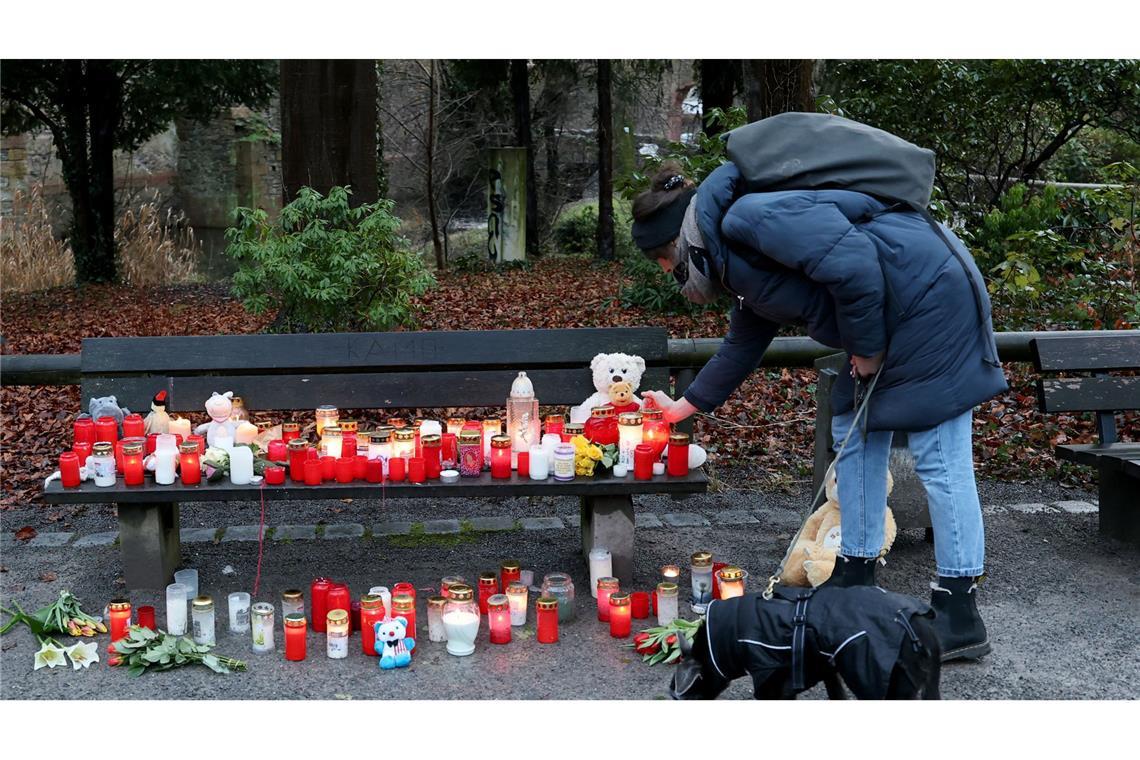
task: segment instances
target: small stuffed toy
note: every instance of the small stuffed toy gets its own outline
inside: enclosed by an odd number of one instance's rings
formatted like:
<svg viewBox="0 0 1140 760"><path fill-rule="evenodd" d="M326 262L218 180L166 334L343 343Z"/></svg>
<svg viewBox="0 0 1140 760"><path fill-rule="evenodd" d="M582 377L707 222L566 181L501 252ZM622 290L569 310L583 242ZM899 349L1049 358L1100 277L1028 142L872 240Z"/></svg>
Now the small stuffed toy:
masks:
<svg viewBox="0 0 1140 760"><path fill-rule="evenodd" d="M121 428L123 419L126 414L130 414L130 410L124 407L120 408L114 395L97 398L92 397L89 402L89 415L93 420L97 420L101 417L113 417L116 421L121 436Z"/></svg>
<svg viewBox="0 0 1140 760"><path fill-rule="evenodd" d="M414 638L406 637L407 619L401 615L391 619L374 623L375 641L375 653L380 657L379 666L383 670L407 667L411 663L412 657L411 652L415 647L416 643Z"/></svg>
<svg viewBox="0 0 1140 760"><path fill-rule="evenodd" d="M646 368L645 361L641 357L618 353L599 353L592 360L590 366L595 392L581 404L570 409L570 422L583 423L589 418L594 407L612 404L611 387L617 384L628 384L629 388L619 392L622 399L628 392L628 400L623 403L629 407L619 411L635 411L641 408L641 401L635 395Z"/></svg>
<svg viewBox="0 0 1140 760"><path fill-rule="evenodd" d="M237 423L231 420L233 391L228 391L223 394L213 392L211 398L204 403L207 414L211 417L211 422L198 426L194 432L199 435L205 433L208 446L218 446L217 441L220 432L227 431L231 444L233 439Z"/></svg>
<svg viewBox="0 0 1140 760"><path fill-rule="evenodd" d="M169 426L170 420L166 410L167 391L160 391L153 397L151 405L151 410L144 421L144 430L147 435L154 433L162 434L169 433Z"/></svg>
<svg viewBox="0 0 1140 760"><path fill-rule="evenodd" d="M615 415L627 412L632 412L639 411L641 406L634 397L632 384L627 381L613 383L609 389L610 404L614 409Z"/></svg>

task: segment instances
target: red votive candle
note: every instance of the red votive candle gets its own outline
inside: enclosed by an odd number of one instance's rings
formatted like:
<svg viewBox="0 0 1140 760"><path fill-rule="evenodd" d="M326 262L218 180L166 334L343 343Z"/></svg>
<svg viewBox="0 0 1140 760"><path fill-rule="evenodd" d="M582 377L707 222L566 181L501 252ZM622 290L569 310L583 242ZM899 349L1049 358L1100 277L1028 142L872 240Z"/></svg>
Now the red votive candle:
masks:
<svg viewBox="0 0 1140 760"><path fill-rule="evenodd" d="M649 617L649 611L650 605L648 592L640 591L630 593L632 617L636 619L644 619Z"/></svg>
<svg viewBox="0 0 1140 760"><path fill-rule="evenodd" d="M365 480L367 473L367 465L368 461L366 457L358 455L353 458L353 470L352 474L354 480Z"/></svg>
<svg viewBox="0 0 1140 760"><path fill-rule="evenodd" d="M652 446L652 461L658 462L668 443L669 435L669 424L663 420L663 411L656 408L642 409L643 419L643 443Z"/></svg>
<svg viewBox="0 0 1140 760"><path fill-rule="evenodd" d="M327 456L320 456L319 462L321 466L322 480L329 481L336 479L336 467L337 457Z"/></svg>
<svg viewBox="0 0 1140 760"><path fill-rule="evenodd" d="M545 434L557 434L561 436L564 430L565 420L564 415L558 414L545 416Z"/></svg>
<svg viewBox="0 0 1140 760"><path fill-rule="evenodd" d="M488 610L487 605L487 601L490 597L499 593L498 582L498 575L492 572L481 572L478 577L478 601L480 614L486 615Z"/></svg>
<svg viewBox="0 0 1140 760"><path fill-rule="evenodd" d="M536 637L539 643L549 644L558 642L558 602L556 598L543 596L535 602L537 627Z"/></svg>
<svg viewBox="0 0 1140 760"><path fill-rule="evenodd" d="M73 443L72 450L77 456L81 466L85 466L87 458L91 455L93 446L92 442L86 441L78 441Z"/></svg>
<svg viewBox="0 0 1140 760"><path fill-rule="evenodd" d="M353 480L355 456L346 457L342 456L335 460L335 478L338 483L349 483Z"/></svg>
<svg viewBox="0 0 1140 760"><path fill-rule="evenodd" d="M360 618L359 622L361 633L362 649L364 654L370 656L376 656L375 645L375 623L380 622L384 619L385 611L381 596L371 594L367 594L360 598Z"/></svg>
<svg viewBox="0 0 1140 760"><path fill-rule="evenodd" d="M199 455L204 454L206 447L206 440L204 436L193 434L188 436L186 440L190 442L194 442L197 446Z"/></svg>
<svg viewBox="0 0 1140 760"><path fill-rule="evenodd" d="M278 466L269 466L264 471L265 482L270 485L280 485L284 484L286 471L284 467Z"/></svg>
<svg viewBox="0 0 1140 760"><path fill-rule="evenodd" d="M517 561L512 560L502 563L500 569L500 590L505 593L510 583L521 581L521 564Z"/></svg>
<svg viewBox="0 0 1140 760"><path fill-rule="evenodd" d="M79 456L73 451L65 451L60 454L59 459L59 465L63 487L68 488L78 487L80 484L80 467Z"/></svg>
<svg viewBox="0 0 1140 760"><path fill-rule="evenodd" d="M511 630L509 600L505 594L495 594L487 600L490 640L491 644L508 644L511 640Z"/></svg>
<svg viewBox="0 0 1140 760"><path fill-rule="evenodd" d="M712 583L712 599L720 599L719 575L719 571L728 565L728 563L720 562L713 562Z"/></svg>
<svg viewBox="0 0 1140 760"><path fill-rule="evenodd" d="M307 459L302 464L301 470L305 485L316 486L321 485L323 478L323 469L322 465L318 459ZM317 618L314 616L314 631L315 629Z"/></svg>
<svg viewBox="0 0 1140 760"><path fill-rule="evenodd" d="M144 484L143 440L123 442L122 458L123 462L122 471L125 485L132 486L138 486Z"/></svg>
<svg viewBox="0 0 1140 760"><path fill-rule="evenodd" d="M309 448L307 444L299 439L297 443L290 442L287 446L287 455L289 463L290 480L294 482L302 482L304 479L304 466L308 453Z"/></svg>
<svg viewBox="0 0 1140 760"><path fill-rule="evenodd" d="M365 477L368 483L381 483L383 480L383 461L379 459L366 460L366 472Z"/></svg>
<svg viewBox="0 0 1140 760"><path fill-rule="evenodd" d="M406 458L397 456L389 459L388 464L389 472L388 470L389 479L393 482L401 482L405 480Z"/></svg>
<svg viewBox="0 0 1140 760"><path fill-rule="evenodd" d="M433 434L422 436L420 456L423 458L425 467L425 477L429 480L436 480L440 478L442 458L442 445L441 436Z"/></svg>
<svg viewBox="0 0 1140 760"><path fill-rule="evenodd" d="M596 593L597 613L597 619L601 622L608 622L610 619L610 606L609 601L611 596L619 592L619 582L617 578L611 577L601 577L597 579Z"/></svg>
<svg viewBox="0 0 1140 760"><path fill-rule="evenodd" d="M312 624L313 631L326 632L326 619L328 608L327 599L332 583L330 579L323 577L318 577L311 582L310 589L310 597Z"/></svg>
<svg viewBox="0 0 1140 760"><path fill-rule="evenodd" d="M517 473L519 478L525 478L529 477L529 451L523 451L517 453L516 457L517 461Z"/></svg>
<svg viewBox="0 0 1140 760"><path fill-rule="evenodd" d="M291 422L282 423L282 439L287 445L289 441L299 438L300 432L300 427L299 423Z"/></svg>
<svg viewBox="0 0 1140 760"><path fill-rule="evenodd" d="M270 441L268 445L268 453L267 457L269 461L280 462L285 462L288 460L287 449L287 445L285 441L279 439Z"/></svg>
<svg viewBox="0 0 1140 760"><path fill-rule="evenodd" d="M625 593L615 593L610 595L610 635L614 638L624 638L630 636L631 626L631 604L630 595Z"/></svg>
<svg viewBox="0 0 1140 760"><path fill-rule="evenodd" d="M88 417L76 419L73 425L73 443L85 443L89 445L94 444L97 440L97 435L94 421Z"/></svg>
<svg viewBox="0 0 1140 760"><path fill-rule="evenodd" d="M138 414L129 414L124 417L122 425L124 438L133 437L145 437L145 425L144 418Z"/></svg>
<svg viewBox="0 0 1140 760"><path fill-rule="evenodd" d="M326 607L328 612L337 609L341 609L348 613L351 608L351 599L349 589L346 583L331 583L326 596Z"/></svg>
<svg viewBox="0 0 1140 760"><path fill-rule="evenodd" d="M413 483L421 483L425 482L426 476L425 460L421 457L413 457L408 460L408 480Z"/></svg>
<svg viewBox="0 0 1140 760"><path fill-rule="evenodd" d="M634 476L635 480L652 480L653 448L650 444L638 444L634 449Z"/></svg>
<svg viewBox="0 0 1140 760"><path fill-rule="evenodd" d="M674 432L669 437L667 461L667 472L669 476L680 477L686 476L689 471L688 456L689 438L688 434L681 432Z"/></svg>
<svg viewBox="0 0 1140 760"><path fill-rule="evenodd" d="M201 482L201 465L200 456L197 450L197 445L191 441L187 441L179 446L180 455L180 478L183 485L194 485Z"/></svg>
<svg viewBox="0 0 1140 760"><path fill-rule="evenodd" d="M111 600L108 606L109 612L109 621L110 643L108 647L108 652L114 652L113 643L126 637L130 623L131 607L129 600L120 598Z"/></svg>
<svg viewBox="0 0 1140 760"><path fill-rule="evenodd" d="M509 479L511 475L511 440L509 436L501 435L494 435L490 441L491 461L490 466L492 479Z"/></svg>
<svg viewBox="0 0 1140 760"><path fill-rule="evenodd" d="M441 437L441 469L456 469L458 462L458 442L456 433L444 433Z"/></svg>
<svg viewBox="0 0 1140 760"><path fill-rule="evenodd" d="M117 474L123 474L123 457L122 450L123 440L121 439L113 443L113 449L115 461L116 471Z"/></svg>
<svg viewBox="0 0 1140 760"><path fill-rule="evenodd" d="M154 631L156 628L155 607L149 605L139 606L137 613L137 625L144 628Z"/></svg>
<svg viewBox="0 0 1140 760"><path fill-rule="evenodd" d="M145 451L145 455L153 454L156 449L157 440L159 433L151 433L146 436Z"/></svg>
<svg viewBox="0 0 1140 760"><path fill-rule="evenodd" d="M97 419L95 423L96 438L96 442L109 442L113 443L118 440L118 424L114 417L104 416Z"/></svg>
<svg viewBox="0 0 1140 760"><path fill-rule="evenodd" d="M350 633L362 630L361 629L361 604L359 600L352 600L350 603Z"/></svg>
<svg viewBox="0 0 1140 760"><path fill-rule="evenodd" d="M307 622L303 615L295 614L286 615L283 622L285 641L285 658L289 661L303 661L307 653Z"/></svg>

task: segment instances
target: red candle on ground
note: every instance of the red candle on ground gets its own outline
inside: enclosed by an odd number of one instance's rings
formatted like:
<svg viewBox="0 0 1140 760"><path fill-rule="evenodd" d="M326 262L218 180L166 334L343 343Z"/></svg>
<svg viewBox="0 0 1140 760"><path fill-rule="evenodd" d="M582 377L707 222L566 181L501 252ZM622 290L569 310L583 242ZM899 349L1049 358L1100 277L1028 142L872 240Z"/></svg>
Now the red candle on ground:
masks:
<svg viewBox="0 0 1140 760"><path fill-rule="evenodd" d="M604 577L597 580L596 594L597 610L597 619L601 622L608 622L610 619L610 605L609 600L612 595L619 592L619 584L618 579L611 577Z"/></svg>
<svg viewBox="0 0 1140 760"><path fill-rule="evenodd" d="M517 473L519 478L525 478L529 477L529 451L518 452L516 456L517 460Z"/></svg>
<svg viewBox="0 0 1140 760"><path fill-rule="evenodd" d="M59 465L63 487L68 488L78 487L80 484L80 464L78 455L73 451L65 451L60 454L59 459Z"/></svg>
<svg viewBox="0 0 1140 760"><path fill-rule="evenodd" d="M367 467L368 461L366 457L358 455L353 458L353 480L365 480L367 473Z"/></svg>
<svg viewBox="0 0 1140 760"><path fill-rule="evenodd" d="M77 456L81 466L85 466L87 458L91 455L93 446L92 442L83 441L73 443L72 450Z"/></svg>
<svg viewBox="0 0 1140 760"><path fill-rule="evenodd" d="M265 482L270 485L282 485L285 481L285 468L280 466L270 466L265 469L264 474Z"/></svg>
<svg viewBox="0 0 1140 760"><path fill-rule="evenodd" d="M487 572L479 573L478 582L478 599L480 614L486 615L488 610L487 601L490 597L499 593L498 582L498 577L495 573Z"/></svg>
<svg viewBox="0 0 1140 760"><path fill-rule="evenodd" d="M393 457L388 460L389 475L389 479L394 482L402 482L405 478L406 459L403 457Z"/></svg>
<svg viewBox="0 0 1140 760"><path fill-rule="evenodd" d="M360 624L362 647L364 654L370 656L376 656L375 647L375 623L383 621L385 611L382 599L379 595L367 594L360 599Z"/></svg>
<svg viewBox="0 0 1140 760"><path fill-rule="evenodd" d="M131 605L128 599L113 599L109 604L109 623L110 641L112 645L117 641L126 637L131 618ZM108 646L108 651L115 652L112 646Z"/></svg>
<svg viewBox="0 0 1140 760"><path fill-rule="evenodd" d="M540 597L535 603L537 627L536 637L539 643L549 644L558 642L558 601L551 597Z"/></svg>
<svg viewBox="0 0 1140 760"><path fill-rule="evenodd" d="M206 447L206 440L204 436L192 434L193 435L188 436L186 440L197 444L198 451L199 455L204 454Z"/></svg>
<svg viewBox="0 0 1140 760"><path fill-rule="evenodd" d="M381 483L383 480L383 461L379 459L373 459L371 460L365 460L366 464L366 480L370 483Z"/></svg>
<svg viewBox="0 0 1140 760"><path fill-rule="evenodd" d="M425 460L421 457L413 457L408 460L408 480L413 483L421 483L425 482L426 476Z"/></svg>
<svg viewBox="0 0 1140 760"><path fill-rule="evenodd" d="M155 607L149 605L139 606L137 613L137 625L144 628L154 631L156 628Z"/></svg>
<svg viewBox="0 0 1140 760"><path fill-rule="evenodd" d="M278 462L286 462L288 457L287 452L287 445L285 441L281 440L274 440L269 442L267 458L271 461Z"/></svg>
<svg viewBox="0 0 1140 760"><path fill-rule="evenodd" d="M350 619L350 633L361 630L361 604L359 600L351 600Z"/></svg>
<svg viewBox="0 0 1140 760"><path fill-rule="evenodd" d="M304 661L307 651L307 643L306 639L307 627L305 618L300 615L295 614L287 616L284 620L285 648L285 659L291 661Z"/></svg>
<svg viewBox="0 0 1140 760"><path fill-rule="evenodd" d="M521 581L521 566L519 562L515 561L503 562L500 569L500 590L505 593L510 583Z"/></svg>
<svg viewBox="0 0 1140 760"><path fill-rule="evenodd" d="M102 442L104 441L113 443L118 440L118 424L114 417L106 416L97 419L95 423L96 438L96 442Z"/></svg>
<svg viewBox="0 0 1140 760"><path fill-rule="evenodd" d="M394 585L391 592L393 596L401 594L405 594L412 597L413 601L416 599L416 590L413 584L409 582L399 582Z"/></svg>
<svg viewBox="0 0 1140 760"><path fill-rule="evenodd" d="M490 642L494 644L506 644L511 642L511 631L509 601L505 594L496 594L488 599L488 620L490 635Z"/></svg>
<svg viewBox="0 0 1140 760"><path fill-rule="evenodd" d="M624 638L630 636L631 626L631 613L630 594L616 593L610 596L610 635L614 638Z"/></svg>
<svg viewBox="0 0 1140 760"><path fill-rule="evenodd" d="M342 608L345 612L349 612L351 608L351 599L349 589L346 583L332 583L326 595L326 612Z"/></svg>
<svg viewBox="0 0 1140 760"><path fill-rule="evenodd" d="M88 417L76 419L73 425L73 443L81 443L94 444L97 440L97 435L94 421Z"/></svg>
<svg viewBox="0 0 1140 760"><path fill-rule="evenodd" d="M631 593L630 597L631 601L631 609L632 617L636 619L644 619L649 617L649 596L648 592L641 591Z"/></svg>
<svg viewBox="0 0 1140 760"><path fill-rule="evenodd" d="M335 478L338 483L349 483L353 481L354 465L354 456L350 457L340 457L335 460Z"/></svg>
<svg viewBox="0 0 1140 760"><path fill-rule="evenodd" d="M402 617L406 618L407 624L406 628L408 637L417 638L416 633L416 610L414 598L404 594L393 594L392 599L392 607L391 618Z"/></svg>
<svg viewBox="0 0 1140 760"><path fill-rule="evenodd" d="M653 446L643 443L638 445L634 449L634 476L635 480L652 480Z"/></svg>
<svg viewBox="0 0 1140 760"><path fill-rule="evenodd" d="M336 464L337 458L330 456L321 456L319 461L321 466L322 480L327 481L335 480L336 475Z"/></svg>
<svg viewBox="0 0 1140 760"><path fill-rule="evenodd" d="M313 630L322 633L326 631L326 619L328 610L327 597L332 584L330 579L323 577L318 577L311 582L310 589L310 597L312 625Z"/></svg>
<svg viewBox="0 0 1140 760"><path fill-rule="evenodd" d="M314 486L321 485L323 478L323 467L318 459L308 459L302 463L303 480L306 485ZM318 618L314 617L314 630L316 630L316 621Z"/></svg>
<svg viewBox="0 0 1140 760"><path fill-rule="evenodd" d="M122 425L124 438L131 437L141 437L145 436L145 425L144 418L138 414L129 414L124 417Z"/></svg>

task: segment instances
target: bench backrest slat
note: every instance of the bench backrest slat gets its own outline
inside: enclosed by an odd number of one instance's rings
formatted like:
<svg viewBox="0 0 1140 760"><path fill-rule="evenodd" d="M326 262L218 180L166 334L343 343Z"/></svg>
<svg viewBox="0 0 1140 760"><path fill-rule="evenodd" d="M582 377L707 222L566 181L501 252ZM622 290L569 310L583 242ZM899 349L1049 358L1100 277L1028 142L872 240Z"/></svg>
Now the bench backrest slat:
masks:
<svg viewBox="0 0 1140 760"><path fill-rule="evenodd" d="M1094 337L1051 337L1034 339L1031 343L1031 349L1037 371L1107 371L1140 368L1140 330L1134 335L1110 335Z"/></svg>
<svg viewBox="0 0 1140 760"><path fill-rule="evenodd" d="M1037 380L1040 409L1046 412L1120 411L1140 409L1140 376L1104 376L1098 377L1058 378Z"/></svg>

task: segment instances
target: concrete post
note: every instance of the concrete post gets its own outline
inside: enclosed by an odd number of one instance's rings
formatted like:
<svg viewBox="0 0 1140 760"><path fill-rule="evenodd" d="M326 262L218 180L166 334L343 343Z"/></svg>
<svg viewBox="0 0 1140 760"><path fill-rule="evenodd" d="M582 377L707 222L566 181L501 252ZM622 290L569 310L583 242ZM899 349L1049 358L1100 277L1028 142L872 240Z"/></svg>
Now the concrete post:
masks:
<svg viewBox="0 0 1140 760"><path fill-rule="evenodd" d="M494 263L526 259L526 149L519 147L492 148L489 152L488 218L487 256Z"/></svg>

